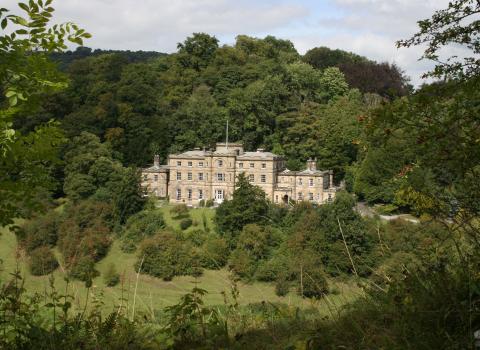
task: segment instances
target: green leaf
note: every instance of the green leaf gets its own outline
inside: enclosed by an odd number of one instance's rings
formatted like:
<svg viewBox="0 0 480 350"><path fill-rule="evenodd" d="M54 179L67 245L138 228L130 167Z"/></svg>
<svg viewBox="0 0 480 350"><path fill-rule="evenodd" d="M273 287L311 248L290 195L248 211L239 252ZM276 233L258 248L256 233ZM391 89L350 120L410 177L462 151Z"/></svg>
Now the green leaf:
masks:
<svg viewBox="0 0 480 350"><path fill-rule="evenodd" d="M19 29L15 31L16 34L23 35L28 34L28 31L24 29Z"/></svg>
<svg viewBox="0 0 480 350"><path fill-rule="evenodd" d="M1 22L1 28L4 29L6 28L7 24L7 18L4 18Z"/></svg>
<svg viewBox="0 0 480 350"><path fill-rule="evenodd" d="M22 9L27 12L30 12L30 9L28 5L24 3L20 3L22 2L18 3L18 6Z"/></svg>

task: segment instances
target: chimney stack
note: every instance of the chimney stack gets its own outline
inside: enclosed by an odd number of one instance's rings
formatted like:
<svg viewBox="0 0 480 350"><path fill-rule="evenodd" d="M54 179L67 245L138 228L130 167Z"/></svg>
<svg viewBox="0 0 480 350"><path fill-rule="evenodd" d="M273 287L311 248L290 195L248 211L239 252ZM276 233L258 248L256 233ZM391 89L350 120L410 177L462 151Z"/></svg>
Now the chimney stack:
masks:
<svg viewBox="0 0 480 350"><path fill-rule="evenodd" d="M315 171L317 170L316 165L316 157L315 159L315 160L314 160L310 158L307 161L307 169L311 171Z"/></svg>
<svg viewBox="0 0 480 350"><path fill-rule="evenodd" d="M160 159L159 155L154 155L154 166L156 167L160 167Z"/></svg>

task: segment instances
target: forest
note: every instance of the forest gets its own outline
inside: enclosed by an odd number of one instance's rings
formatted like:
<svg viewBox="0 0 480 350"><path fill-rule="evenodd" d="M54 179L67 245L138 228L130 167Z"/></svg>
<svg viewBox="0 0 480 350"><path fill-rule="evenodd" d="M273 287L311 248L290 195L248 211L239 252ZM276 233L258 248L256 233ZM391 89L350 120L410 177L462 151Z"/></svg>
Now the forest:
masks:
<svg viewBox="0 0 480 350"><path fill-rule="evenodd" d="M272 36L257 38L239 34L231 46L206 33L192 33L170 54L148 51L92 50L87 47L91 34L75 23L54 24L52 0L30 0L13 9L0 8L0 272L0 349L221 349L476 349L480 327L480 180L480 45L478 0L456 0L419 22L418 33L395 43L399 47L424 46L423 59L436 61L434 69L424 74L431 82L415 88L400 67L341 50L318 46L301 55L290 41ZM228 120L230 140L242 142L247 150L266 149L285 157L290 170L301 170L307 158L317 157L319 169L334 169L335 182L344 186L331 204L317 205L304 201L278 206L266 199L265 193L240 174L232 198L215 207L208 201L198 208L170 204L144 195L139 172L158 154L164 162L169 154L201 147L210 148L224 139ZM464 47L469 56L439 59L442 48L452 44Z"/></svg>

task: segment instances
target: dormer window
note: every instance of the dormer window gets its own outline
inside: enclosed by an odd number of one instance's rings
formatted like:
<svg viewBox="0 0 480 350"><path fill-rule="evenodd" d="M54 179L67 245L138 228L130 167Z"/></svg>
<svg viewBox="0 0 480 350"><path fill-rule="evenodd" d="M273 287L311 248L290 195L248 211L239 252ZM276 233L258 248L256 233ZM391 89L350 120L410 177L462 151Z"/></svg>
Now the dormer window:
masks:
<svg viewBox="0 0 480 350"><path fill-rule="evenodd" d="M177 161L177 166L181 167L180 166L182 165L181 161Z"/></svg>
<svg viewBox="0 0 480 350"><path fill-rule="evenodd" d="M314 182L313 178L310 178L309 181L309 186L312 187L314 186Z"/></svg>
<svg viewBox="0 0 480 350"><path fill-rule="evenodd" d="M266 167L266 163L262 163L262 169L265 169Z"/></svg>
<svg viewBox="0 0 480 350"><path fill-rule="evenodd" d="M193 165L192 161L189 161L188 163L188 167L192 167Z"/></svg>

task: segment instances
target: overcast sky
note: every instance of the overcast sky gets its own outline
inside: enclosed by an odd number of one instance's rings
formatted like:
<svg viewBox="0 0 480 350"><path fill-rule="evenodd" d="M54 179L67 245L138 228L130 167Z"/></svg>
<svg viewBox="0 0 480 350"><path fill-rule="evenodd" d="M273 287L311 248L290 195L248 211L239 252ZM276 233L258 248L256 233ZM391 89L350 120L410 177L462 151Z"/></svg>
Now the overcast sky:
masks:
<svg viewBox="0 0 480 350"><path fill-rule="evenodd" d="M193 32L205 32L215 36L224 44L232 44L236 35L243 34L259 37L270 35L291 40L300 53L317 46L325 46L351 51L377 61L385 61L398 64L412 78L412 82L416 85L421 82L420 75L431 67L431 63L417 61L423 51L419 48L407 49L395 49L395 40L408 37L417 31L417 20L430 17L435 10L447 7L448 0L250 0L243 1L235 0L56 0L53 4L56 9L54 20L58 22L71 20L85 28L94 36L84 44L92 48L113 49L152 50L171 53L175 51L177 43L182 41ZM16 7L16 0L2 0L2 6L12 9Z"/></svg>

